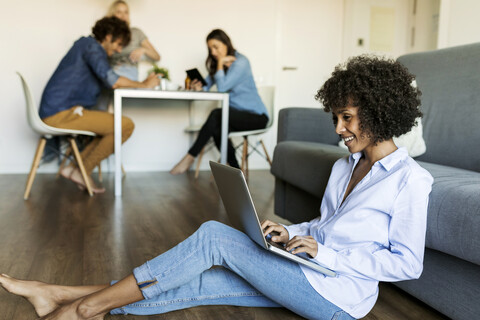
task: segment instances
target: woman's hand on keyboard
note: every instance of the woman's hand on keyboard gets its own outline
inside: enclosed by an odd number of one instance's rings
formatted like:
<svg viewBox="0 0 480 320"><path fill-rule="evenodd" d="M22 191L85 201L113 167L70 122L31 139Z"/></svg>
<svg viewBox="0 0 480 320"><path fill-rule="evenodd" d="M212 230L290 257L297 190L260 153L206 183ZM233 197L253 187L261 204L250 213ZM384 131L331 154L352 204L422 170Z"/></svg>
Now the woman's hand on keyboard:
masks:
<svg viewBox="0 0 480 320"><path fill-rule="evenodd" d="M264 236L266 237L270 234L271 235L271 239L273 242L282 243L287 243L289 239L289 235L287 230L281 225L274 222L268 220L264 220L261 224L261 226L264 232Z"/></svg>
<svg viewBox="0 0 480 320"><path fill-rule="evenodd" d="M297 254L303 252L307 253L311 258L313 258L317 255L318 249L318 245L316 240L311 236L296 236L286 243L286 247L285 249L293 254Z"/></svg>

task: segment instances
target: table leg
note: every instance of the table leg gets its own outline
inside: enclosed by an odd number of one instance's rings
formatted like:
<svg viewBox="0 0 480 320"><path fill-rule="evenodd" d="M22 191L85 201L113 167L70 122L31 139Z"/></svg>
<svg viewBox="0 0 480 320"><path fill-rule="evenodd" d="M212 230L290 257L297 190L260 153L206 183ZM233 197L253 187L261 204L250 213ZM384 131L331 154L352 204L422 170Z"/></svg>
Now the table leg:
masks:
<svg viewBox="0 0 480 320"><path fill-rule="evenodd" d="M115 161L114 163L115 167L114 171L115 175L114 181L115 185L115 196L122 197L121 163L122 165L121 146L121 136L122 132L121 128L122 110L122 98L118 91L114 91L114 143Z"/></svg>
<svg viewBox="0 0 480 320"><path fill-rule="evenodd" d="M229 111L229 99L228 95L225 95L224 99L222 101L222 124L221 145L221 156L220 161L223 165L227 163L227 149L228 133Z"/></svg>

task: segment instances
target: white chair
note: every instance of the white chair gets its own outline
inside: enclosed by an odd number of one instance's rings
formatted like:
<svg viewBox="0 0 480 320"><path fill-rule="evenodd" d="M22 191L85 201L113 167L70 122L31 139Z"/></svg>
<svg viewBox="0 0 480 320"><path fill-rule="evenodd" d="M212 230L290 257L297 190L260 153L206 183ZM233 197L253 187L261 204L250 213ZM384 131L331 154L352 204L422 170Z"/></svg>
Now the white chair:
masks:
<svg viewBox="0 0 480 320"><path fill-rule="evenodd" d="M91 197L93 193L75 140L76 135L96 136L95 133L88 131L58 128L49 126L42 121L39 116L37 107L35 106L33 97L28 85L22 75L17 71L18 76L20 77L24 92L26 103L26 111L28 123L33 131L41 136L39 140L30 172L28 177L24 196L24 200L28 199L30 191L34 181L37 169L39 165L45 147L46 141L54 136L68 136L68 140L70 144L75 157L76 161L86 185L87 191Z"/></svg>
<svg viewBox="0 0 480 320"><path fill-rule="evenodd" d="M243 171L246 178L248 181L248 157L255 152L264 157L271 166L271 160L262 139L257 139L254 144L249 142L249 137L257 136L268 132L274 123L274 96L275 90L274 86L263 86L258 88L259 94L269 113L269 121L264 129L245 131L229 132L229 138L238 137L243 137L243 142L234 147L236 150L242 148L242 153L241 170ZM201 160L204 153L212 148L212 145L208 145L203 148L198 157L195 173L195 178L198 178ZM260 145L262 146L264 154L263 154L257 149ZM251 151L248 151L250 147Z"/></svg>

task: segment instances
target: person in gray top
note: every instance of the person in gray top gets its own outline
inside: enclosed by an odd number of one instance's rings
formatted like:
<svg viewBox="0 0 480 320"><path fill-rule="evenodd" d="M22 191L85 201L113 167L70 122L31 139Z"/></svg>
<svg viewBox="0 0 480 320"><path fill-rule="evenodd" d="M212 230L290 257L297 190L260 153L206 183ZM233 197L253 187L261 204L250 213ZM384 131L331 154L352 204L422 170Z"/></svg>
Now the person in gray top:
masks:
<svg viewBox="0 0 480 320"><path fill-rule="evenodd" d="M159 54L150 42L145 34L138 28L130 27L131 35L131 40L128 46L124 47L122 51L111 56L109 60L113 70L116 74L124 76L132 80L137 81L138 79L138 62L143 59L147 59L153 62L157 62L161 59ZM129 8L127 3L122 0L118 0L112 3L108 11L107 16L114 16L126 22L130 26Z"/></svg>

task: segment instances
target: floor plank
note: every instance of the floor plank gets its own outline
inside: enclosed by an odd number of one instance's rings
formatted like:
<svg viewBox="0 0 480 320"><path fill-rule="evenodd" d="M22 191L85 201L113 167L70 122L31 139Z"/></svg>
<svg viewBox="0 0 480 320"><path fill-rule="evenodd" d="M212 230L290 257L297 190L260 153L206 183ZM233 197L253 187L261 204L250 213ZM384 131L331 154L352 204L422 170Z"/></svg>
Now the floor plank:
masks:
<svg viewBox="0 0 480 320"><path fill-rule="evenodd" d="M113 175L104 173L104 183L107 189L107 193L90 197L64 178L56 179L54 174L39 174L34 183L29 200L24 201L22 197L27 175L0 175L0 263L0 272L24 279L32 279L68 285L107 283L113 279L119 279L130 273L133 268L174 246L192 233L204 222L212 219L229 223L209 172L202 172L196 181L191 173L177 177L158 172L154 173L128 173L123 182L124 196L116 199L113 195ZM381 284L379 301L366 319L402 320L407 319L448 319L390 284ZM303 319L286 309L247 308L227 306L211 306L171 312L164 315L144 316L126 316L121 319ZM273 177L266 171L251 171L249 183L258 212L265 218L286 222L273 214ZM35 319L34 311L27 301L0 290L0 319ZM106 319L118 319L118 316L107 316Z"/></svg>

